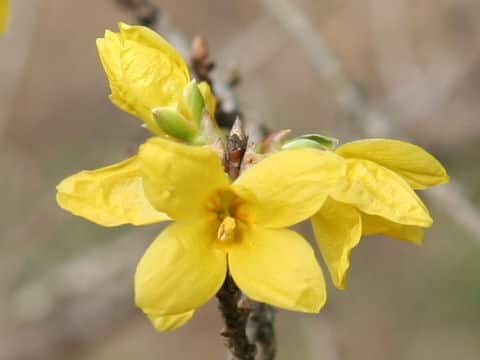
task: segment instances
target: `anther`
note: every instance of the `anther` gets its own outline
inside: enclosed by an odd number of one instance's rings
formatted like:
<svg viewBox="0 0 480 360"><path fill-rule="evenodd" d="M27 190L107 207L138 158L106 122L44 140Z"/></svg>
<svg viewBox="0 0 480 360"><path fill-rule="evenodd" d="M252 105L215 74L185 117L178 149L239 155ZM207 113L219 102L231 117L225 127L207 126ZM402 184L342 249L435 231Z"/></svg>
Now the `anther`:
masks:
<svg viewBox="0 0 480 360"><path fill-rule="evenodd" d="M223 241L229 241L233 239L234 233L236 226L236 222L234 218L228 216L224 218L218 229L217 236L218 240Z"/></svg>

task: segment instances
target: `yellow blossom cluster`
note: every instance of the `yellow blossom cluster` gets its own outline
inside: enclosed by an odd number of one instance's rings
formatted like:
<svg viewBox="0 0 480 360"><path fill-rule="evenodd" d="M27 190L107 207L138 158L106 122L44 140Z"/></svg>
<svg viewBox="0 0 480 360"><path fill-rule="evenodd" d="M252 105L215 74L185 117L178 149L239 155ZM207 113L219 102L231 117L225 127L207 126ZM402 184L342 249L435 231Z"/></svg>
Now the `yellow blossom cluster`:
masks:
<svg viewBox="0 0 480 360"><path fill-rule="evenodd" d="M288 227L308 219L312 222L316 240L335 286L344 289L351 251L365 235L382 234L419 244L423 237L423 230L433 224L429 212L414 190L448 182L448 175L438 160L421 148L410 143L385 139L368 139L345 144L335 150L304 147L293 147L275 152L246 170L235 180L230 179L218 154L202 138L201 112L215 113L215 99L207 84L192 83L187 65L175 49L156 33L143 27L120 24L120 33L107 32L97 43L101 60L108 77L112 94L110 98L115 105L141 119L154 135L139 147L138 154L126 160L100 169L80 172L63 180L57 187L57 203L66 210L103 226L145 225L167 221L171 222L151 244L140 261L135 276L135 301L159 330L170 330L181 326L191 318L196 310L216 294L229 273L243 292L252 299L290 310L313 313L320 311L326 300L325 282L313 250L306 240Z"/></svg>
<svg viewBox="0 0 480 360"><path fill-rule="evenodd" d="M9 15L9 0L0 0L0 34L2 34L6 29L8 21Z"/></svg>

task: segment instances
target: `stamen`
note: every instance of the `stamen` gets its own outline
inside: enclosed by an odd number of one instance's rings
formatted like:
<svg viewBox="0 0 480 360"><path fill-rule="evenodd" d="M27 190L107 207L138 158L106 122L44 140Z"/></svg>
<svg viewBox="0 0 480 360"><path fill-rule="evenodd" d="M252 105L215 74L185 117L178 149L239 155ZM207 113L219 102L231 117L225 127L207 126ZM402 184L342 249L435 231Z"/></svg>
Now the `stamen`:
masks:
<svg viewBox="0 0 480 360"><path fill-rule="evenodd" d="M224 218L218 229L217 236L218 240L223 241L229 241L233 239L236 226L236 222L234 218L228 216Z"/></svg>

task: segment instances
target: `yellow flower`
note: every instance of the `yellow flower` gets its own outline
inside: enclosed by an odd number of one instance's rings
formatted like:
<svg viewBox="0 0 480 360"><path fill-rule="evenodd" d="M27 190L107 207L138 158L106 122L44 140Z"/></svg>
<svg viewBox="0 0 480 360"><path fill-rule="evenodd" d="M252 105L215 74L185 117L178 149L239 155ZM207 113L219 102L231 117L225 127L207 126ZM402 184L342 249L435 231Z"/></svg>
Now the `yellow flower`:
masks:
<svg viewBox="0 0 480 360"><path fill-rule="evenodd" d="M8 21L9 15L9 1L7 0L0 0L0 34L2 34L6 29Z"/></svg>
<svg viewBox="0 0 480 360"><path fill-rule="evenodd" d="M137 304L147 315L158 330L170 330L182 325L192 317L196 309L208 301L220 288L228 271L242 291L253 299L287 309L306 312L318 312L326 300L324 279L311 247L299 234L285 228L310 217L316 212L345 173L344 160L332 152L309 149L286 150L273 155L245 171L233 184L227 175L217 154L211 148L188 146L155 136L141 146L138 156L108 167L71 176L59 184L57 198L61 208L105 226L125 224L143 225L170 219L175 219L152 243L138 265L135 277L135 299Z"/></svg>
<svg viewBox="0 0 480 360"><path fill-rule="evenodd" d="M350 252L359 242L362 235L382 234L419 244L423 241L423 229L432 226L432 220L426 207L412 189L423 189L431 186L448 182L449 178L446 171L437 159L418 146L401 141L384 139L367 139L345 144L337 149L336 153L346 159L347 167L347 175L333 192L318 213L312 218L312 222L317 243L325 260L334 284L339 288L344 288L348 269Z"/></svg>
<svg viewBox="0 0 480 360"><path fill-rule="evenodd" d="M111 92L110 98L113 103L123 110L143 120L151 132L162 136L163 132L152 116L152 110L156 108L171 108L187 116L185 108L183 92L191 81L188 67L179 53L165 40L158 34L144 26L131 26L124 23L119 23L120 33L114 33L107 30L103 38L97 39L98 52L109 81ZM216 101L207 83L201 83L199 87L207 105L207 110L213 115Z"/></svg>

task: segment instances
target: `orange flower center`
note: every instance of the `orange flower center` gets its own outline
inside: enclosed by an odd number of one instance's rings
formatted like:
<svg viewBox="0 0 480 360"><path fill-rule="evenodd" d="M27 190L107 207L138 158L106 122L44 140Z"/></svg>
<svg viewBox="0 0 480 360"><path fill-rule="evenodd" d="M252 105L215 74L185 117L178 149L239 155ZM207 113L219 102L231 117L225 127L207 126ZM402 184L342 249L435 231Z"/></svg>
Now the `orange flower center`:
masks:
<svg viewBox="0 0 480 360"><path fill-rule="evenodd" d="M240 229L239 228L240 222L247 223L247 217L245 213L241 211L242 204L244 204L244 200L239 197L229 189L225 190L222 190L214 194L209 201L207 207L209 212L213 214L215 218L219 223L216 236L219 241L223 243L229 243L239 239L236 235Z"/></svg>

